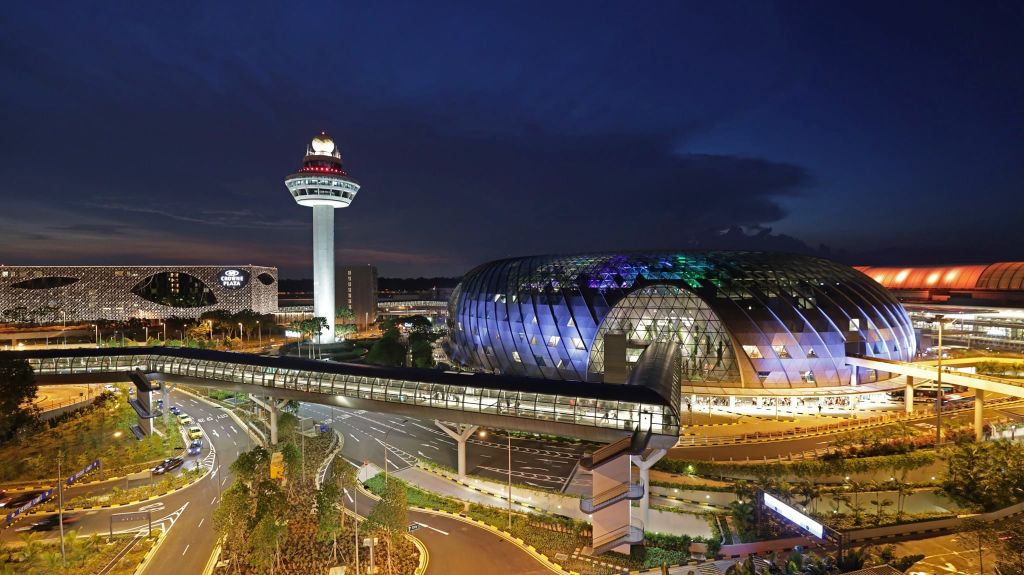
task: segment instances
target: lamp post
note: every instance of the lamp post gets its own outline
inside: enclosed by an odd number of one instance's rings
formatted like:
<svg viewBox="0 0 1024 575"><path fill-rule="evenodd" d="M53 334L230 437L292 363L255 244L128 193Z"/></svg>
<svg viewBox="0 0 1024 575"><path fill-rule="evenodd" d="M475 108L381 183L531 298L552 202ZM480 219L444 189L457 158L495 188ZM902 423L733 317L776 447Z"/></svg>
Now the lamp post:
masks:
<svg viewBox="0 0 1024 575"><path fill-rule="evenodd" d="M261 347L262 345L262 336L261 325L260 321L257 320L258 336L258 342Z"/></svg>
<svg viewBox="0 0 1024 575"><path fill-rule="evenodd" d="M66 566L65 559L65 546L63 520L63 483L61 466L62 460L62 451L58 450L57 458L58 474L58 520L60 533L61 547L61 558L62 566Z"/></svg>
<svg viewBox="0 0 1024 575"><path fill-rule="evenodd" d="M162 341L164 345L166 345L167 339L167 329L166 322L160 322L160 324L158 324L162 326Z"/></svg>
<svg viewBox="0 0 1024 575"><path fill-rule="evenodd" d="M62 338L63 342L62 344L65 348L67 344L66 337L66 311L62 309L61 311L62 317Z"/></svg>
<svg viewBox="0 0 1024 575"><path fill-rule="evenodd" d="M95 333L95 342L97 347L99 347L99 333L98 324L92 324L92 327L94 327Z"/></svg>
<svg viewBox="0 0 1024 575"><path fill-rule="evenodd" d="M936 382L937 386L936 401L936 450L941 443L942 432L941 427L942 401L943 397L942 378L943 334L943 329L945 321L945 314L935 314L935 320L938 324L938 347L937 370L937 377Z"/></svg>
<svg viewBox="0 0 1024 575"><path fill-rule="evenodd" d="M148 333L148 326L144 326L145 334L144 344L148 345L148 338L149 340Z"/></svg>
<svg viewBox="0 0 1024 575"><path fill-rule="evenodd" d="M384 433L384 458L385 486L387 485L388 479L388 455L387 442L388 434L393 430L390 428ZM408 421L408 419L403 419L400 423L404 423Z"/></svg>
<svg viewBox="0 0 1024 575"><path fill-rule="evenodd" d="M512 496L512 462L511 439L511 434L506 432L507 442L508 462L507 477L508 523L508 528L511 532L512 524L512 505L513 501ZM482 439L487 437L487 430L481 430L479 435Z"/></svg>
<svg viewBox="0 0 1024 575"><path fill-rule="evenodd" d="M240 342L243 338L243 327L241 322L238 323L239 331L239 336Z"/></svg>

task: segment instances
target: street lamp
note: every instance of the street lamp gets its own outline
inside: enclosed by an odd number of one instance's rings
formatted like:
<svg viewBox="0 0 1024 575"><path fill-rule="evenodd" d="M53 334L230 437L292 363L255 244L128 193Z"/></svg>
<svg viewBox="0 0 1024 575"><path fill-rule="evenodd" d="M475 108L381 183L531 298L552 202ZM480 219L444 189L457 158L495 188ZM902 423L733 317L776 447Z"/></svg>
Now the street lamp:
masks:
<svg viewBox="0 0 1024 575"><path fill-rule="evenodd" d="M508 505L508 528L511 532L512 524L512 505L513 501L512 494L512 461L511 438L511 433L506 432L508 457L508 466L507 475L508 479L507 483L508 497L507 495ZM482 429L479 433L479 437L483 439L487 437L487 431Z"/></svg>
<svg viewBox="0 0 1024 575"><path fill-rule="evenodd" d="M243 336L243 327L241 322L238 323L239 331L239 337L240 341L242 340Z"/></svg>
<svg viewBox="0 0 1024 575"><path fill-rule="evenodd" d="M65 348L67 344L66 337L66 311L62 309L61 311L62 317L62 333L63 345Z"/></svg>
<svg viewBox="0 0 1024 575"><path fill-rule="evenodd" d="M148 338L149 340L148 333L148 326L144 326L145 334L145 344L149 345L148 344Z"/></svg>
<svg viewBox="0 0 1024 575"><path fill-rule="evenodd" d="M159 325L162 326L163 331L162 338L162 342L165 346L166 345L167 337L166 331L167 332L166 322L160 322Z"/></svg>
<svg viewBox="0 0 1024 575"><path fill-rule="evenodd" d="M942 378L943 339L943 330L944 324L949 320L946 320L944 314L935 314L935 320L938 324L938 346L937 369L937 377L936 382L937 386L936 401L936 448L937 450L941 442L941 424L942 402L943 397Z"/></svg>
<svg viewBox="0 0 1024 575"><path fill-rule="evenodd" d="M262 346L262 336L261 325L260 321L257 321L258 333L258 341L260 346Z"/></svg>
<svg viewBox="0 0 1024 575"><path fill-rule="evenodd" d="M389 428L384 435L384 441L383 445L384 449L384 459L385 485L387 485L388 479L388 456L387 441L388 435L393 429ZM406 423L409 419L404 419L399 423Z"/></svg>
<svg viewBox="0 0 1024 575"><path fill-rule="evenodd" d="M95 333L95 343L98 348L99 346L99 341L100 343L99 337L99 333L98 324L92 324L92 327L94 327Z"/></svg>

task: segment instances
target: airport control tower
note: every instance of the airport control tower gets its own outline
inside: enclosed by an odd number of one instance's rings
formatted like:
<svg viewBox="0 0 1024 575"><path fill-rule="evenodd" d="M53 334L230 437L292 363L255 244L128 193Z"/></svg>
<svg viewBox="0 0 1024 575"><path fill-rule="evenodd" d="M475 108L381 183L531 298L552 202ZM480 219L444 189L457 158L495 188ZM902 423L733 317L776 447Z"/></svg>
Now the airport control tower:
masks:
<svg viewBox="0 0 1024 575"><path fill-rule="evenodd" d="M344 171L340 153L332 139L325 132L315 136L307 148L302 167L298 172L288 176L285 182L292 196L299 205L313 208L314 315L327 318L328 328L320 334L320 343L331 343L335 341L335 272L334 249L334 209L347 207L354 199L361 186Z"/></svg>

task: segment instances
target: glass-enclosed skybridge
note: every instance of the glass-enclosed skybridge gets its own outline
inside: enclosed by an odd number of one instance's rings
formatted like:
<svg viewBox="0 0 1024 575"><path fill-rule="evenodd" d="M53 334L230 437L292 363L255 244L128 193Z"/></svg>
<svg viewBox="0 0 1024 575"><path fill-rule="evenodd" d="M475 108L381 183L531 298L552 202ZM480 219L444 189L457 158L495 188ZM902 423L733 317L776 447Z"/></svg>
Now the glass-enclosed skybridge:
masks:
<svg viewBox="0 0 1024 575"><path fill-rule="evenodd" d="M574 437L609 443L630 434L637 424L652 430L653 445L671 446L679 439L678 382L652 382L650 377L637 377L637 383L605 384L407 368L389 368L303 359L170 347L29 350L0 352L0 358L26 358L35 370L38 384L102 383L128 380L136 368L156 379L356 409L501 428Z"/></svg>

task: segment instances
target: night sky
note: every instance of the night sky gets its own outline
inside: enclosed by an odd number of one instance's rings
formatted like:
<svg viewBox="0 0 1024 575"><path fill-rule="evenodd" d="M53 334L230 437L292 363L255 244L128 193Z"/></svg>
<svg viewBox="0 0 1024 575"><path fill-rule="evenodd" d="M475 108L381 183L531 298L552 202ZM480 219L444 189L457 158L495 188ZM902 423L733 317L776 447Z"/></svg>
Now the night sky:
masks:
<svg viewBox="0 0 1024 575"><path fill-rule="evenodd" d="M0 264L250 263L277 266L285 277L310 277L312 212L293 203L282 180L299 167L308 140L322 129L336 138L349 173L364 185L352 206L336 212L338 263L376 263L384 276L460 275L479 262L512 255L640 248L739 248L818 252L848 263L891 264L969 263L1024 259L1024 2L750 2L515 2L499 7L490 2L368 2L347 6L325 2L160 3L24 2L5 6L0 25Z"/></svg>

